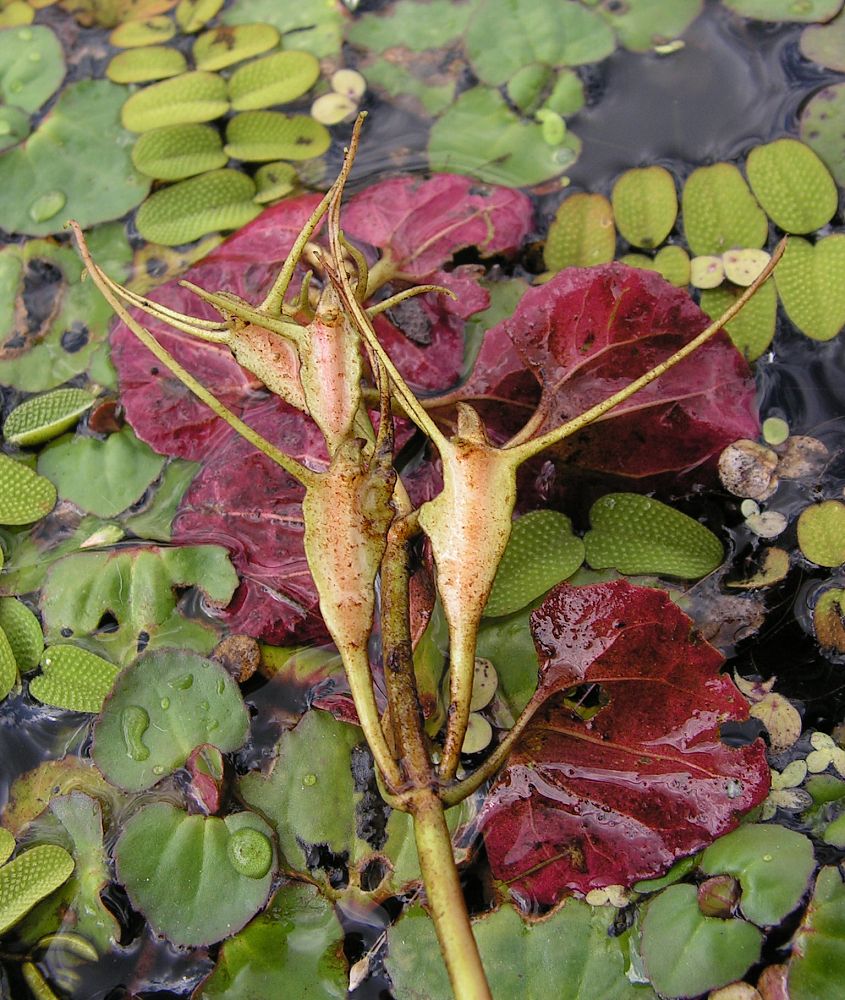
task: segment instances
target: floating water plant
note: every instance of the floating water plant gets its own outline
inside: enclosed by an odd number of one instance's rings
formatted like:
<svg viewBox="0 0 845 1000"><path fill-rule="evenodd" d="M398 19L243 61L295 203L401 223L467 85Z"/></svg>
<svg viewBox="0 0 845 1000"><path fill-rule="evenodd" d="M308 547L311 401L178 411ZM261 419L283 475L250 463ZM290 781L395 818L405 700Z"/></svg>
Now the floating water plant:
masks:
<svg viewBox="0 0 845 1000"><path fill-rule="evenodd" d="M228 82L230 100L234 109L239 111L254 110L291 102L306 93L317 81L319 74L319 62L311 53L286 50L255 60L233 72Z"/></svg>
<svg viewBox="0 0 845 1000"><path fill-rule="evenodd" d="M121 118L124 127L134 132L144 132L169 125L210 121L224 114L229 108L227 85L224 79L212 73L198 70L180 75L137 91L122 105Z"/></svg>
<svg viewBox="0 0 845 1000"><path fill-rule="evenodd" d="M141 135L132 149L132 160L138 170L145 175L161 180L173 181L180 180L223 167L229 159L224 151L219 133L214 127L200 124L180 124L154 129Z"/></svg>
<svg viewBox="0 0 845 1000"><path fill-rule="evenodd" d="M25 447L36 445L52 439L75 425L79 419L93 404L95 396L87 390L68 388L33 397L20 404L9 413L3 425L3 437L10 443Z"/></svg>
<svg viewBox="0 0 845 1000"><path fill-rule="evenodd" d="M98 713L102 708L104 699L110 692L118 672L118 667L80 647L67 644L49 646L41 658L42 673L30 681L29 690L33 697L46 704L72 711Z"/></svg>
<svg viewBox="0 0 845 1000"><path fill-rule="evenodd" d="M52 30L43 26L6 29L0 32L0 96L4 104L14 106L28 112L35 112L53 95L60 85L65 74L65 63L61 44Z"/></svg>

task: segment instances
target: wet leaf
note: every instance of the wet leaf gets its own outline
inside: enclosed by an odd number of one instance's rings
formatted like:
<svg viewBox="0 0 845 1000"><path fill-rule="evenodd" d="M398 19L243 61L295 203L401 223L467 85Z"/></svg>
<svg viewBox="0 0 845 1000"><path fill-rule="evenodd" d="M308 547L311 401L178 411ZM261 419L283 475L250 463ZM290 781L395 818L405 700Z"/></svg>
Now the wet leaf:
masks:
<svg viewBox="0 0 845 1000"><path fill-rule="evenodd" d="M598 6L599 13L613 28L623 46L634 52L646 52L681 36L702 10L702 0L681 0L670 5L653 3L649 0L628 0L624 4L603 3Z"/></svg>
<svg viewBox="0 0 845 1000"><path fill-rule="evenodd" d="M514 521L509 540L498 569L485 610L486 617L507 615L522 608L576 571L584 560L584 543L573 534L571 521L565 515L549 510L528 513Z"/></svg>
<svg viewBox="0 0 845 1000"><path fill-rule="evenodd" d="M123 105L121 119L124 127L134 132L142 132L169 125L209 121L222 115L229 109L227 82L215 74L203 71L193 71L136 91Z"/></svg>
<svg viewBox="0 0 845 1000"><path fill-rule="evenodd" d="M751 707L748 715L761 721L769 734L770 745L773 753L779 753L794 745L801 735L802 723L800 714L787 698L771 691Z"/></svg>
<svg viewBox="0 0 845 1000"><path fill-rule="evenodd" d="M834 84L820 90L804 105L800 120L800 137L819 156L838 184L842 185L845 181L845 140L843 140L843 124L845 120L845 84ZM845 65L845 57L841 60ZM841 17L836 23L842 22Z"/></svg>
<svg viewBox="0 0 845 1000"><path fill-rule="evenodd" d="M210 30L198 36L193 46L193 58L198 70L216 71L275 48L279 41L279 32L270 24L242 24L231 27L222 26Z"/></svg>
<svg viewBox="0 0 845 1000"><path fill-rule="evenodd" d="M179 50L171 47L153 45L138 49L129 49L114 56L106 69L106 76L115 83L125 84L136 83L145 83L177 76L187 70L187 61Z"/></svg>
<svg viewBox="0 0 845 1000"><path fill-rule="evenodd" d="M54 891L68 879L74 868L73 858L62 848L56 845L38 845L21 853L13 860L0 868L0 933L3 933L16 923L38 902Z"/></svg>
<svg viewBox="0 0 845 1000"><path fill-rule="evenodd" d="M50 480L37 474L22 462L13 459L4 454L0 454L0 525L17 525L28 524L40 519L52 510L56 502L56 490Z"/></svg>
<svg viewBox="0 0 845 1000"><path fill-rule="evenodd" d="M634 985L624 975L628 960L626 936L611 936L614 911L610 908L595 908L573 898L546 920L528 924L512 906L504 906L473 920L473 930L495 1000L519 997L534 1000L544 997L565 997L569 1000L649 1000L656 995L648 986ZM418 905L409 908L389 930L387 966L397 1000L444 1000L451 995L446 972L437 945L433 922L425 911Z"/></svg>
<svg viewBox="0 0 845 1000"><path fill-rule="evenodd" d="M739 816L765 797L770 777L761 743L734 749L719 742L719 726L728 720L747 717L745 702L730 680L718 674L722 656L697 636L689 620L663 592L634 587L622 580L588 587L558 586L532 615L531 626L540 659L539 711L524 731L484 805L481 818L487 851L495 877L505 879L521 898L552 904L570 889L583 891L658 875L679 857L693 852L737 824ZM601 686L596 704L581 716L558 692L583 684ZM629 682L634 668L637 684Z"/></svg>
<svg viewBox="0 0 845 1000"><path fill-rule="evenodd" d="M682 208L684 232L690 249L696 255L718 254L735 247L762 247L768 236L768 220L755 199L738 169L733 164L717 163L712 166L695 169L685 183L682 196Z"/></svg>
<svg viewBox="0 0 845 1000"><path fill-rule="evenodd" d="M175 20L181 31L185 33L192 33L200 30L206 23L217 15L222 7L224 0L180 0L175 12Z"/></svg>
<svg viewBox="0 0 845 1000"><path fill-rule="evenodd" d="M194 748L208 742L223 752L236 751L243 743L249 729L248 715L237 685L221 665L184 650L166 650L143 655L121 673L94 728L93 758L109 781L129 791L140 791L150 787L184 763Z"/></svg>
<svg viewBox="0 0 845 1000"><path fill-rule="evenodd" d="M798 544L804 556L809 560L821 566L835 567L845 562L845 504L838 501L830 500L805 508L798 520Z"/></svg>
<svg viewBox="0 0 845 1000"><path fill-rule="evenodd" d="M786 138L753 148L746 161L746 173L755 196L768 215L780 228L789 233L808 233L820 228L831 219L838 207L838 193L832 177L818 156L810 147L795 139Z"/></svg>
<svg viewBox="0 0 845 1000"><path fill-rule="evenodd" d="M472 4L457 4L449 0L435 0L427 5L422 5L414 0L400 0L382 13L363 13L350 23L346 36L350 43L368 51L381 53L393 48L405 48L417 52L429 49L440 49L463 34L472 11Z"/></svg>
<svg viewBox="0 0 845 1000"><path fill-rule="evenodd" d="M792 942L792 955L788 968L788 983L789 995L792 1000L817 1000L822 997L835 996L841 982L842 956L842 941L845 934L845 889L840 871L834 866L823 867L818 876L811 900Z"/></svg>
<svg viewBox="0 0 845 1000"><path fill-rule="evenodd" d="M0 106L0 151L16 145L26 138L30 132L30 116L25 112L13 106Z"/></svg>
<svg viewBox="0 0 845 1000"><path fill-rule="evenodd" d="M27 673L35 669L40 659L44 646L43 636L38 619L25 603L15 598L0 598L0 625L7 638L18 669L21 673Z"/></svg>
<svg viewBox="0 0 845 1000"><path fill-rule="evenodd" d="M233 1000L264 995L294 995L300 1000L326 1000L347 997L347 963L343 954L344 933L332 905L321 896L315 887L293 882L279 888L264 911L230 940L223 943L214 972L197 987L196 1000L211 1000L218 997Z"/></svg>
<svg viewBox="0 0 845 1000"><path fill-rule="evenodd" d="M75 425L80 417L90 408L96 398L93 394L82 389L68 388L33 397L13 408L4 422L3 435L8 442L24 448L43 443L57 436Z"/></svg>
<svg viewBox="0 0 845 1000"><path fill-rule="evenodd" d="M136 224L141 235L148 240L170 246L189 242L211 232L240 228L255 218L261 209L254 204L255 186L251 178L234 169L222 169L208 172L157 191L141 206L136 217Z"/></svg>
<svg viewBox="0 0 845 1000"><path fill-rule="evenodd" d="M68 435L51 444L39 454L38 471L55 485L60 497L73 503L82 510L104 518L113 517L136 502L161 472L165 460L137 438L129 427L100 441L96 438Z"/></svg>
<svg viewBox="0 0 845 1000"><path fill-rule="evenodd" d="M197 464L176 459L169 462L149 501L137 513L133 513L123 519L126 528L140 538L161 541L172 541L172 523L183 497L199 468Z"/></svg>
<svg viewBox="0 0 845 1000"><path fill-rule="evenodd" d="M607 263L614 258L616 243L616 233L611 205L604 195L575 193L564 200L549 228L544 253L544 262L550 271L558 271L567 267L585 267Z"/></svg>
<svg viewBox="0 0 845 1000"><path fill-rule="evenodd" d="M229 95L233 108L238 111L255 110L293 101L305 94L317 81L320 71L318 59L309 52L290 49L256 59L234 71L228 81Z"/></svg>
<svg viewBox="0 0 845 1000"><path fill-rule="evenodd" d="M308 51L319 57L331 55L340 50L344 23L344 13L338 5L320 0L301 0L296 5L280 4L275 0L237 0L220 16L223 23L230 25L258 23L274 25L284 36L290 33L290 39L283 38L283 46Z"/></svg>
<svg viewBox="0 0 845 1000"><path fill-rule="evenodd" d="M204 592L211 603L225 606L237 585L237 578L224 549L211 545L185 548L126 547L112 551L76 553L58 560L49 570L41 595L41 608L47 641L57 642L71 630L73 637L98 636L113 660L124 665L144 649L173 645L208 652L217 640L214 630L205 623L184 618L177 611L174 589L195 586ZM101 631L101 622L111 620L111 624Z"/></svg>
<svg viewBox="0 0 845 1000"><path fill-rule="evenodd" d="M696 887L684 884L669 886L649 904L643 922L641 947L649 979L661 994L671 998L696 996L740 978L759 959L762 943L762 933L746 921L705 917L698 908Z"/></svg>
<svg viewBox="0 0 845 1000"><path fill-rule="evenodd" d="M199 946L215 942L241 929L268 899L275 868L274 863L258 878L240 872L230 858L229 846L240 834L260 838L272 849L270 828L257 815L247 812L230 814L223 819L198 815L190 816L170 804L158 802L146 806L132 816L125 825L115 848L118 877L125 887L134 908L143 912L155 933L161 934L177 946Z"/></svg>
<svg viewBox="0 0 845 1000"><path fill-rule="evenodd" d="M739 351L750 361L756 360L769 348L775 333L777 310L777 291L773 281L769 280L758 289L753 297L724 328ZM701 295L700 306L707 315L714 320L724 313L742 293L741 289L724 286L719 288L706 290Z"/></svg>
<svg viewBox="0 0 845 1000"><path fill-rule="evenodd" d="M658 165L626 171L615 183L612 192L613 217L622 236L635 247L654 248L664 241L673 228L677 214L678 203L674 179L668 170Z"/></svg>
<svg viewBox="0 0 845 1000"><path fill-rule="evenodd" d="M46 648L41 659L42 673L32 679L29 684L30 694L39 701L50 706L78 712L98 713L102 709L103 701L111 690L119 669L106 660L78 646L60 644Z"/></svg>
<svg viewBox="0 0 845 1000"><path fill-rule="evenodd" d="M277 159L302 160L322 155L328 149L331 139L324 125L307 116L301 115L288 116L275 111L248 111L232 117L227 124L225 152L232 158L248 161L267 161Z"/></svg>
<svg viewBox="0 0 845 1000"><path fill-rule="evenodd" d="M539 184L564 172L579 157L581 141L570 131L566 132L562 142L556 146L549 145L544 138L541 124L526 122L515 114L497 90L481 85L465 91L434 124L431 130L428 149L430 166L433 171L451 171L476 177L485 183L524 186Z"/></svg>
<svg viewBox="0 0 845 1000"><path fill-rule="evenodd" d="M0 226L11 232L41 235L60 232L69 218L75 218L83 228L120 217L140 203L149 190L149 181L134 170L130 162L129 137L119 123L119 109L125 97L124 88L105 80L86 80L72 83L65 87L52 109L25 143L5 153L0 160L0 186L4 193L0 206Z"/></svg>
<svg viewBox="0 0 845 1000"><path fill-rule="evenodd" d="M591 529L584 537L587 561L594 569L613 568L626 575L655 574L690 579L706 576L720 565L724 557L723 547L718 538L703 525L679 511L648 497L629 493L615 493L600 498L590 510Z"/></svg>
<svg viewBox="0 0 845 1000"><path fill-rule="evenodd" d="M841 0L778 0L722 0L725 6L741 16L767 21L823 22L832 18L842 7Z"/></svg>
<svg viewBox="0 0 845 1000"><path fill-rule="evenodd" d="M176 33L176 26L171 18L163 15L155 15L139 20L128 21L116 26L109 36L109 43L116 47L126 49L153 45L169 41Z"/></svg>
<svg viewBox="0 0 845 1000"><path fill-rule="evenodd" d="M821 239L813 245L797 236L791 238L775 273L775 284L789 318L805 334L815 340L826 341L835 337L845 323L845 289L837 279L845 263L845 236L838 234Z"/></svg>
<svg viewBox="0 0 845 1000"><path fill-rule="evenodd" d="M824 649L831 649L841 653L845 652L845 591L841 588L831 588L824 591L818 600L813 611L813 621L815 633L820 646Z"/></svg>
<svg viewBox="0 0 845 1000"><path fill-rule="evenodd" d="M719 476L723 486L734 495L757 500L765 500L774 493L778 485L777 471L778 465L778 456L776 452L752 440L739 439L724 449L719 459Z"/></svg>
<svg viewBox="0 0 845 1000"><path fill-rule="evenodd" d="M29 26L0 31L0 98L4 104L11 105L31 113L37 111L58 89L65 75L65 64L61 43L52 30L44 26Z"/></svg>

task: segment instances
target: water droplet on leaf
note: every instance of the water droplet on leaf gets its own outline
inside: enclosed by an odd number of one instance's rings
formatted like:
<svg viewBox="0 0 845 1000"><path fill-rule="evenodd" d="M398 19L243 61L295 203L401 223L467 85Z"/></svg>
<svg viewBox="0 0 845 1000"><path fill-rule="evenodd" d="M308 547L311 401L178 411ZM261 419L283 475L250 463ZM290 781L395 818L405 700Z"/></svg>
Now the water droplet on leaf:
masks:
<svg viewBox="0 0 845 1000"><path fill-rule="evenodd" d="M63 208L66 203L66 193L56 190L43 193L30 206L28 211L31 219L37 223L45 222L53 217Z"/></svg>
<svg viewBox="0 0 845 1000"><path fill-rule="evenodd" d="M129 705L122 713L122 722L123 736L128 756L133 760L139 762L146 760L150 754L149 748L144 744L142 738L150 723L149 715L144 708L134 705Z"/></svg>

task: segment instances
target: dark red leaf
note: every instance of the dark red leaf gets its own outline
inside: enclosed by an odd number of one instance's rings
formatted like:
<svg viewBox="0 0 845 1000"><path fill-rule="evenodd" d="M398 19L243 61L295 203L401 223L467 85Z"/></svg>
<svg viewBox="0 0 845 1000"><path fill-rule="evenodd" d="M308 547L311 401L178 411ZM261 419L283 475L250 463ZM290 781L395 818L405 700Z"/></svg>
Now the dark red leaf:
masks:
<svg viewBox="0 0 845 1000"><path fill-rule="evenodd" d="M698 636L689 620L662 591L638 588L623 580L587 587L558 586L532 615L532 631L540 659L540 709L523 734L487 800L482 815L486 847L495 876L508 882L518 895L550 905L566 893L631 882L663 873L678 857L691 854L738 824L740 816L765 798L770 778L762 743L732 748L719 741L720 725L747 717L747 705L729 678L719 675L722 656ZM600 685L599 709L586 721L565 703L563 691L584 685Z"/></svg>
<svg viewBox="0 0 845 1000"><path fill-rule="evenodd" d="M355 195L344 211L343 224L346 235L368 243L390 258L392 273L411 279L427 279L462 249L475 245L485 257L519 248L529 230L533 215L530 200L521 192L506 188L481 185L464 176L440 173L425 181L413 176L396 177L375 185Z"/></svg>

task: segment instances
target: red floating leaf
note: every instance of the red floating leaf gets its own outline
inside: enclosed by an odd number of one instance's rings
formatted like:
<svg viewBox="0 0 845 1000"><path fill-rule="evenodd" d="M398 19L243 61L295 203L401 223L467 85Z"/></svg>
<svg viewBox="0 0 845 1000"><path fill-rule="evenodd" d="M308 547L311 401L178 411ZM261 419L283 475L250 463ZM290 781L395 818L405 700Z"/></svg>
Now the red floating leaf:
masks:
<svg viewBox="0 0 845 1000"><path fill-rule="evenodd" d="M542 390L543 421L538 434L566 422L619 390L679 349L706 326L709 321L683 290L675 288L653 273L616 264L563 271L545 284L527 291L513 315L489 332L475 371L458 395L463 399L520 400L512 394L529 371ZM755 438L759 430L753 381L747 364L722 331L687 359L590 427L569 439L558 453L567 463L581 468L635 477L689 470L714 458L729 443L741 437ZM503 334L509 338L516 351L507 349Z"/></svg>
<svg viewBox="0 0 845 1000"><path fill-rule="evenodd" d="M532 631L540 659L540 710L519 739L507 765L496 781L482 813L485 841L493 872L526 899L551 905L569 890L584 891L661 874L680 856L691 854L737 825L740 816L760 802L768 792L769 774L762 743L732 748L719 741L719 728L725 722L747 718L747 705L729 678L718 674L723 657L697 635L690 620L661 591L637 588L622 580L588 587L558 586L532 615ZM564 699L562 691L586 684L599 685L606 700L586 721Z"/></svg>

